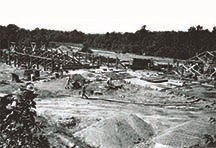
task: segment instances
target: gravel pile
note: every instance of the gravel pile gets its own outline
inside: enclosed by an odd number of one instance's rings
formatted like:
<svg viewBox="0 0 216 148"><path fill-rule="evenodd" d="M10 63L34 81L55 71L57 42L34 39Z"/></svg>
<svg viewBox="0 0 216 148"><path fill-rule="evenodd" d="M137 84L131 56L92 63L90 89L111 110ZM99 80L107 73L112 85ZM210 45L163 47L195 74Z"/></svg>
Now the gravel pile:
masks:
<svg viewBox="0 0 216 148"><path fill-rule="evenodd" d="M203 120L193 120L195 121L190 121L182 124L176 127L170 129L164 133L154 138L153 140L156 144L160 144L173 147L189 147L197 145L202 145L206 143L205 135L216 135L216 125Z"/></svg>
<svg viewBox="0 0 216 148"><path fill-rule="evenodd" d="M79 138L86 143L90 145L95 147L108 148L124 148L131 147L136 144L149 140L150 137L154 135L153 127L135 115L133 114L127 115L129 114L121 114L123 113L113 116L113 117L102 120L97 123L90 126L74 134L74 136Z"/></svg>

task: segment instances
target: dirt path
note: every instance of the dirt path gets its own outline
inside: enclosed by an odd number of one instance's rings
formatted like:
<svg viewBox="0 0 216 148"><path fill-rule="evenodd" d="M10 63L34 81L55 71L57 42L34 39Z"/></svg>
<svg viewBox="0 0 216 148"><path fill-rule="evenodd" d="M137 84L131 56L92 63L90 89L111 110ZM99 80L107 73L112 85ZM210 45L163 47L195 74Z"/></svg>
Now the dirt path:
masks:
<svg viewBox="0 0 216 148"><path fill-rule="evenodd" d="M69 128L71 134L75 134L82 130L89 129L90 126L95 127L95 125L102 125L96 123L100 123L99 122L114 116L119 113L128 114L126 115L133 114L145 121L153 127L155 133L154 137L158 136L165 133L171 129L178 127L178 126L188 122L195 121L203 120L208 121L210 117L216 117L216 111L210 111L206 112L195 107L193 108L184 107L180 107L176 108L176 106L170 107L172 106L157 106L153 105L149 106L131 103L122 103L122 101L114 101L100 100L96 99L94 100L90 100L82 99L78 97L67 97L65 98L59 98L41 99L37 100L37 110L38 114L44 116L51 121L59 123L64 123L68 119L74 118L77 122L75 126ZM143 148L143 145L139 146ZM94 140L91 142L94 143ZM116 147L120 147L120 145Z"/></svg>
<svg viewBox="0 0 216 148"><path fill-rule="evenodd" d="M146 121L152 124L152 126L156 129L157 133L165 130L166 129L177 125L190 120L202 117L204 113L201 111L194 111L194 109L189 110L181 109L170 109L169 107L147 106L140 105L134 104L129 104L113 102L109 102L101 100L85 100L78 98L70 97L65 98L61 98L41 99L37 101L37 110L39 114L56 121L61 120L65 118L69 118L74 117L79 119L80 121L79 125L75 129L75 131L79 130L88 126L96 122L120 112L129 114L131 113L135 114ZM205 117L208 118L208 116L206 113Z"/></svg>

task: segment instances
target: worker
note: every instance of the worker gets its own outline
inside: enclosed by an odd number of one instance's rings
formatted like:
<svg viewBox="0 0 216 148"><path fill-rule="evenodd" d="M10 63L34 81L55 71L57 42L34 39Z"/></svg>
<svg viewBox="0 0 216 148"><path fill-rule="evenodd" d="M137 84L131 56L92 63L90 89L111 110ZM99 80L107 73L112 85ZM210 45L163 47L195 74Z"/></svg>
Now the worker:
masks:
<svg viewBox="0 0 216 148"><path fill-rule="evenodd" d="M70 76L69 75L65 85L65 89L70 89L70 85L72 82L72 80Z"/></svg>
<svg viewBox="0 0 216 148"><path fill-rule="evenodd" d="M82 94L81 98L86 99L88 99L88 96L86 94L86 89L87 85L85 83L82 88Z"/></svg>

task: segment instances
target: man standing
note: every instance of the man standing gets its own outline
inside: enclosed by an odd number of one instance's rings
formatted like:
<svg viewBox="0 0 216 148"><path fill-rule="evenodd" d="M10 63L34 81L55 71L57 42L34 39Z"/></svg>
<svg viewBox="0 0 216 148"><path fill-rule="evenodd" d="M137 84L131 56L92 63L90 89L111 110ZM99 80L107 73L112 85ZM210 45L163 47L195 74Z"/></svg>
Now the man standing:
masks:
<svg viewBox="0 0 216 148"><path fill-rule="evenodd" d="M72 81L71 76L68 76L65 86L65 89L70 89L71 87L71 85Z"/></svg>
<svg viewBox="0 0 216 148"><path fill-rule="evenodd" d="M82 96L80 96L84 99L88 99L88 96L86 94L86 89L87 85L85 84L83 84L82 91Z"/></svg>

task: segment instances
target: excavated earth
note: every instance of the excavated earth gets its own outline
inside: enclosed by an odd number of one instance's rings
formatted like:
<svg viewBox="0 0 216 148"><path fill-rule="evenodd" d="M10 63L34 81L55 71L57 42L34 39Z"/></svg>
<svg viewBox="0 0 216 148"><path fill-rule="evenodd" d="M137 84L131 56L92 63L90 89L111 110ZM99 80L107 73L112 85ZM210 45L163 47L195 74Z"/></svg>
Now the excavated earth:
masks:
<svg viewBox="0 0 216 148"><path fill-rule="evenodd" d="M216 90L213 88L204 87L197 84L185 87L170 87L165 83L159 84L147 83L139 79L138 75L146 71L130 72L123 72L132 75L125 80L116 80L112 83L124 85L121 89L115 90L108 90L106 87L106 79L110 74L98 73L87 70L82 70L71 73L78 73L87 78L93 81L87 87L88 99L82 99L80 96L81 89L65 89L65 85L67 77L60 79L47 79L46 72L42 73L46 79L42 81L34 82L36 88L39 95L36 100L37 104L37 114L41 116L39 120L43 121L47 126L45 130L50 142L52 146L59 147L89 147L112 148L133 148L154 147L159 148L164 147L200 147L206 144L206 135L212 136L216 135L216 121L213 120L216 118ZM1 63L0 70L0 93L10 93L16 90L21 84L11 82L10 74L14 68ZM91 94L92 91L102 92L100 94ZM211 144L214 144L215 138Z"/></svg>

